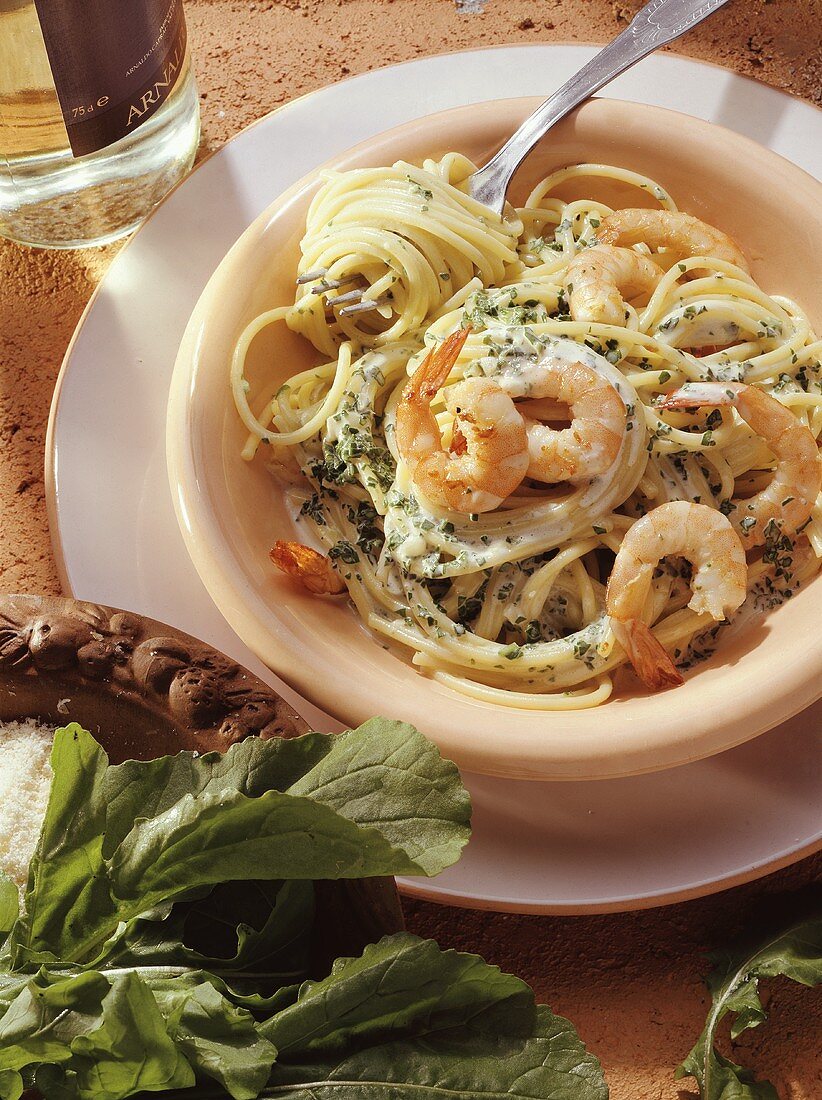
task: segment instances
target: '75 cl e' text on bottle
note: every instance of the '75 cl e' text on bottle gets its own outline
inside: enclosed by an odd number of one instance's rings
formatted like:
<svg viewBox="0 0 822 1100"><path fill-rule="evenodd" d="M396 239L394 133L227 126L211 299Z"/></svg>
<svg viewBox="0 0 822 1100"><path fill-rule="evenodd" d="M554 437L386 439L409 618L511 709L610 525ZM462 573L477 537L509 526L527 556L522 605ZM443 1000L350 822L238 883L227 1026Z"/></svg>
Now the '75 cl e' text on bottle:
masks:
<svg viewBox="0 0 822 1100"><path fill-rule="evenodd" d="M131 231L191 166L199 137L199 113L181 0L0 0L0 235L31 245L66 248L105 243Z"/></svg>

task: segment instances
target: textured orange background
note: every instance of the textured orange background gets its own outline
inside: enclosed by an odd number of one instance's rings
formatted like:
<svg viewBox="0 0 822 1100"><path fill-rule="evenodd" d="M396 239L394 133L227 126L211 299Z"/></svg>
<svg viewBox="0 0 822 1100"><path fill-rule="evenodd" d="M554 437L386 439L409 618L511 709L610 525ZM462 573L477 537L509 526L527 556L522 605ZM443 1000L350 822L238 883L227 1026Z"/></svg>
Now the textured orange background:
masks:
<svg viewBox="0 0 822 1100"><path fill-rule="evenodd" d="M735 938L754 922L763 906L787 906L780 893L820 881L821 856L758 883L704 900L637 914L561 919L472 913L416 903L406 905L411 929L448 945L475 951L530 980L539 996L575 1022L586 1044L602 1059L614 1100L675 1100L679 1092L672 1070L702 1029L708 1002L702 978L702 951ZM640 5L634 0L488 0L479 12L460 12L451 0L185 0L190 37L201 95L204 151L213 150L248 123L295 96L351 74L427 54L505 42L606 41ZM0 590L57 593L58 583L49 542L44 501L43 446L48 407L61 358L81 311L116 249L69 253L35 252L0 242ZM735 0L675 47L684 54L719 63L820 104L822 97L822 0ZM765 995L773 1020L736 1043L734 1058L770 1077L783 1099L822 1099L822 1013L817 995L786 982L771 983Z"/></svg>

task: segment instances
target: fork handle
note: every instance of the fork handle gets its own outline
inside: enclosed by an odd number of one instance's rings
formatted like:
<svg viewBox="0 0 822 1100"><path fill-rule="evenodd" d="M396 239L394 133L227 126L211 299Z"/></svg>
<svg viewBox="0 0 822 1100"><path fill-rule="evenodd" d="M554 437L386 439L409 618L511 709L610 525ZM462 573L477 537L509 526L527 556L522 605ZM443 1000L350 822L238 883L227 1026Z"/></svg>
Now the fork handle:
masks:
<svg viewBox="0 0 822 1100"><path fill-rule="evenodd" d="M523 159L552 126L582 102L630 67L655 50L673 41L725 4L729 0L651 0L636 15L627 28L608 44L548 99L532 113L492 159L471 178L471 195L501 215L508 186L514 173Z"/></svg>

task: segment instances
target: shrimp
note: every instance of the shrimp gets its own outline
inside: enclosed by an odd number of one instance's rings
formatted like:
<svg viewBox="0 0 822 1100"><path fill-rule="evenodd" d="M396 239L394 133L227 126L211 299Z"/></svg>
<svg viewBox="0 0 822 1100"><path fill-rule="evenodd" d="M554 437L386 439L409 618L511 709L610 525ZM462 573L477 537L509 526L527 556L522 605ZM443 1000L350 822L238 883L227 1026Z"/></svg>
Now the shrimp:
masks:
<svg viewBox="0 0 822 1100"><path fill-rule="evenodd" d="M774 523L783 534L795 533L810 517L822 484L822 469L817 443L809 428L798 420L783 404L759 387L737 383L699 382L688 384L668 395L661 407L668 409L690 409L706 406L732 406L753 431L765 440L777 461L773 477L766 488L748 499L735 498L732 502L731 519L747 548L765 543Z"/></svg>
<svg viewBox="0 0 822 1100"><path fill-rule="evenodd" d="M431 351L409 381L397 407L395 436L400 456L410 469L415 486L435 505L464 514L486 512L497 508L519 485L525 475L529 461L525 424L513 401L500 386L488 379L478 378L465 380L447 388L444 394L446 408L455 416L450 452L444 449L437 421L431 409L431 402L445 382L470 331L463 329L451 335L436 351Z"/></svg>
<svg viewBox="0 0 822 1100"><path fill-rule="evenodd" d="M590 479L607 471L617 459L627 430L626 407L615 387L594 369L580 362L559 362L546 357L534 364L526 375L527 397L537 399L548 398L571 408L572 422L568 429L556 430L525 415L529 461L527 475L537 481L552 483L568 480L574 482ZM517 382L516 377L511 383L504 379L500 383L512 397L511 389Z"/></svg>
<svg viewBox="0 0 822 1100"><path fill-rule="evenodd" d="M663 275L662 269L651 259L627 248L616 248L609 245L595 245L577 254L568 266L565 282L571 316L574 320L622 326L625 321L625 301L642 295L650 296Z"/></svg>
<svg viewBox="0 0 822 1100"><path fill-rule="evenodd" d="M655 251L662 248L669 249L680 258L695 256L711 257L731 263L748 273L749 269L744 255L731 237L713 226L689 214L664 210L631 208L616 211L603 219L597 231L597 238L602 244L627 246L642 242Z"/></svg>
<svg viewBox="0 0 822 1100"><path fill-rule="evenodd" d="M316 595L338 595L346 591L345 584L335 571L329 558L313 549L298 542L277 540L270 553L271 559L278 569L300 582L307 590Z"/></svg>
<svg viewBox="0 0 822 1100"><path fill-rule="evenodd" d="M728 519L715 509L685 501L672 501L659 506L637 521L629 528L617 554L606 590L606 607L614 633L643 683L652 690L680 684L683 679L670 657L642 617L656 567L664 556L675 555L685 557L693 565L692 596L688 606L700 613L708 613L718 622L737 609L746 599L747 571L745 552L739 537Z"/></svg>

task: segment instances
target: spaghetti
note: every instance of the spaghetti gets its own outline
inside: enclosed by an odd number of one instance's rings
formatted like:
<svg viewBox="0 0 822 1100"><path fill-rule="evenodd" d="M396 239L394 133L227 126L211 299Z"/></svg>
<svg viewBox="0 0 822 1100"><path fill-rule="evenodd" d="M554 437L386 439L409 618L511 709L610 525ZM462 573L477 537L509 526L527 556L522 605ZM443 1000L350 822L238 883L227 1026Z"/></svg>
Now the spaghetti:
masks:
<svg viewBox="0 0 822 1100"><path fill-rule="evenodd" d="M363 621L377 634L410 650L418 670L474 698L531 709L559 710L600 705L613 691L613 672L626 660L606 610L606 582L626 532L635 520L666 501L689 501L729 514L773 479L775 453L732 407L664 407L665 396L697 382L744 383L764 389L817 438L822 430L822 346L796 302L763 293L744 268L718 255L690 255L685 241L605 243L609 207L590 198L566 202L556 195L561 183L602 178L630 184L675 216L675 201L654 181L621 168L586 163L557 171L539 184L523 207L498 218L466 193L473 164L453 153L439 161L327 174L308 214L299 273L323 268L325 281L358 282L375 308L346 316L328 302L321 287L301 286L294 303L256 317L238 340L231 373L234 402L250 434L243 456L250 460L265 442L272 471L287 484L300 520L325 548ZM431 409L447 454L465 447L457 417L447 400L449 387L471 379L490 379L514 399L529 426L568 423L567 409L533 387L547 363L560 374L579 364L620 397L623 418L614 459L604 472L548 481L526 475L498 507L474 513L446 508L419 489L413 464L397 445L397 413L407 382L430 352L461 328L471 329ZM764 610L782 601L817 570L822 550L822 509L818 500L799 531L773 524L749 553L747 608ZM689 573L674 556L656 568L644 610L657 642L685 666L705 654L719 628L709 614L689 608ZM251 409L243 371L249 345L265 326L282 322L311 341L324 361L279 385L258 414ZM621 285L617 322L579 317L571 274L603 249L643 274L646 285Z"/></svg>

